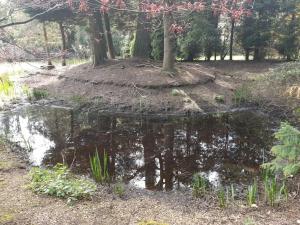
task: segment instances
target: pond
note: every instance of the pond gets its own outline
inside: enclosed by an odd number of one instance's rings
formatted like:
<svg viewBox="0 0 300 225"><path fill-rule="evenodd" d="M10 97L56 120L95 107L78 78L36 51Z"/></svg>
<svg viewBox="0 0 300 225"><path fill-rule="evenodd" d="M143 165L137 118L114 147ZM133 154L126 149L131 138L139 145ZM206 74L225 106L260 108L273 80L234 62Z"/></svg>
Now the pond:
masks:
<svg viewBox="0 0 300 225"><path fill-rule="evenodd" d="M26 106L18 110L0 115L0 134L5 136L12 143L18 146L27 157L31 164L38 166L52 166L58 163L67 163L74 172L86 174L90 172L89 158L97 150L102 158L105 151L109 156L109 170L110 176L139 188L145 188L151 190L168 190L189 188L193 174L200 173L208 178L212 185L216 186L233 183L238 184L249 184L258 174L260 164L270 159L269 151L274 141L273 136L274 129L278 125L266 116L258 112L249 111L192 117L180 117L172 116L156 117L133 115L122 115L104 114L94 111L88 112L76 111L69 109L57 107Z"/></svg>

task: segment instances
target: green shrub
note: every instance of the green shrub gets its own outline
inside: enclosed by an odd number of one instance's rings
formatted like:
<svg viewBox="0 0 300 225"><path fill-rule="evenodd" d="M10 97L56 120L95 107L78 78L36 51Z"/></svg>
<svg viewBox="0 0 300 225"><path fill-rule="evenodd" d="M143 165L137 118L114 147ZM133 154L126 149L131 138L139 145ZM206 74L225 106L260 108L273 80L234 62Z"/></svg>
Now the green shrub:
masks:
<svg viewBox="0 0 300 225"><path fill-rule="evenodd" d="M209 181L205 178L198 174L196 174L193 176L192 185L192 191L194 196L197 197L203 197L206 193L208 190L209 185Z"/></svg>
<svg viewBox="0 0 300 225"><path fill-rule="evenodd" d="M55 196L61 198L66 198L69 200L75 200L84 198L88 198L93 195L96 190L96 185L92 182L84 178L77 177L71 174L67 167L61 164L58 164L52 169L33 168L30 172L31 182L29 186L34 192L42 194L46 194L51 196Z"/></svg>
<svg viewBox="0 0 300 225"><path fill-rule="evenodd" d="M97 150L96 148L95 155L91 157L90 158L90 163L92 174L96 182L102 183L109 182L109 178L108 167L109 158L106 152L104 151L103 163L102 164Z"/></svg>
<svg viewBox="0 0 300 225"><path fill-rule="evenodd" d="M272 153L276 158L269 163L262 164L262 168L271 170L275 172L282 172L286 176L294 175L300 171L300 131L293 127L287 123L282 123L280 129L275 133L275 137L280 143L274 146L271 150Z"/></svg>

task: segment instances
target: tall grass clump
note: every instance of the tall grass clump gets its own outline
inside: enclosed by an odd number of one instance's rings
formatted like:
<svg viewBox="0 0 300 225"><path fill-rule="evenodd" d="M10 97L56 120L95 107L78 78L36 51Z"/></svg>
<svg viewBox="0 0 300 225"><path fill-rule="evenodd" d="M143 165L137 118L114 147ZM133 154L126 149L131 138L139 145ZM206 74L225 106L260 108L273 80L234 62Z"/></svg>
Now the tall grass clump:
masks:
<svg viewBox="0 0 300 225"><path fill-rule="evenodd" d="M236 105L240 105L251 101L252 97L250 88L245 84L241 85L243 86L237 88L234 92L233 99L234 104Z"/></svg>
<svg viewBox="0 0 300 225"><path fill-rule="evenodd" d="M204 177L198 174L196 174L193 176L192 185L192 191L194 196L197 197L203 197L208 191L209 185L209 181Z"/></svg>
<svg viewBox="0 0 300 225"><path fill-rule="evenodd" d="M108 168L109 158L106 152L104 150L104 154L102 163L97 150L96 148L95 155L91 157L90 158L90 163L92 175L96 182L101 183L109 182L109 175Z"/></svg>
<svg viewBox="0 0 300 225"><path fill-rule="evenodd" d="M88 198L92 196L96 190L96 185L92 182L85 178L78 177L74 175L68 170L66 166L61 164L58 164L52 169L33 168L30 172L31 182L29 185L30 189L37 193L44 194L61 198L65 198L69 200L76 200L86 198Z"/></svg>
<svg viewBox="0 0 300 225"><path fill-rule="evenodd" d="M249 206L253 206L252 205L256 204L258 192L258 188L257 183L255 180L253 184L248 186L247 193L247 202Z"/></svg>
<svg viewBox="0 0 300 225"><path fill-rule="evenodd" d="M284 180L280 185L278 180L277 180L275 175L268 171L263 173L264 177L263 178L264 185L265 201L270 205L273 207L275 204L279 204L279 202L283 199L287 200L288 198L288 192L286 184L286 183Z"/></svg>
<svg viewBox="0 0 300 225"><path fill-rule="evenodd" d="M221 208L225 208L227 206L227 202L226 195L225 191L223 187L221 187L217 192L218 202L219 200L219 205Z"/></svg>

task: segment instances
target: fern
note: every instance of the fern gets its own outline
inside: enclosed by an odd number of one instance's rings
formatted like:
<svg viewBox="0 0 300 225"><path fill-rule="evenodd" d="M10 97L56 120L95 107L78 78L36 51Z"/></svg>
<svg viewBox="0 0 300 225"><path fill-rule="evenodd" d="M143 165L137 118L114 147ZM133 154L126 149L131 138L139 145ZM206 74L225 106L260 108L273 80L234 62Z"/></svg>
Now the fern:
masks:
<svg viewBox="0 0 300 225"><path fill-rule="evenodd" d="M300 170L300 131L293 127L287 123L282 123L279 131L275 133L275 137L280 143L272 148L271 151L276 158L269 163L264 163L261 167L269 169L275 172L282 172L285 176L289 176L297 174Z"/></svg>

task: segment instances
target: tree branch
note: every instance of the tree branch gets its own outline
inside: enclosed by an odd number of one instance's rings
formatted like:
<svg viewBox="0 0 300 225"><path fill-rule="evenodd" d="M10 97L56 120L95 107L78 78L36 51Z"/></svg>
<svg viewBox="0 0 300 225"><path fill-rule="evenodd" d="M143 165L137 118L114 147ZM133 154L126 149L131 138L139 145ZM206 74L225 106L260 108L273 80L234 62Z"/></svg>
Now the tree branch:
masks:
<svg viewBox="0 0 300 225"><path fill-rule="evenodd" d="M62 4L56 4L56 5L50 8L43 12L39 13L32 17L27 20L23 21L8 23L9 24L0 25L0 29L1 29L12 26L25 24L30 22L45 14L62 6L64 5Z"/></svg>

